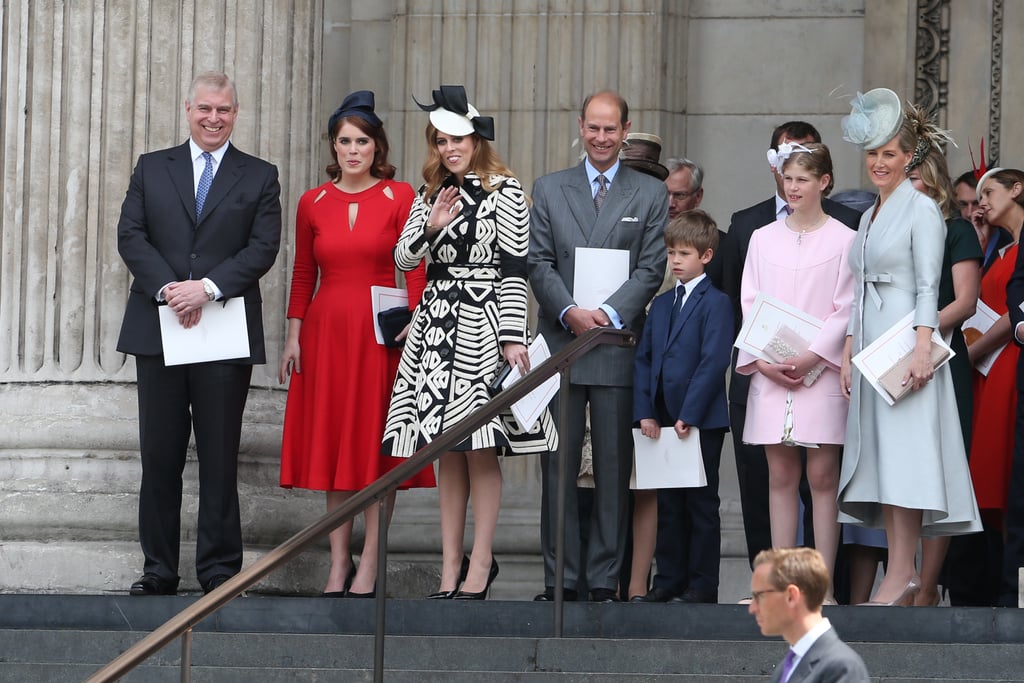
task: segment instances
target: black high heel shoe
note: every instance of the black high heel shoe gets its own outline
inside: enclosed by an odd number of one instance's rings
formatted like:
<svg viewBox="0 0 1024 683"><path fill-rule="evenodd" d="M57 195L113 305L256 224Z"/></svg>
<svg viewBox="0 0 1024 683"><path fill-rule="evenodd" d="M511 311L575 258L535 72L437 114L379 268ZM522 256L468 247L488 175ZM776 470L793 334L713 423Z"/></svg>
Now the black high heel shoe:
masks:
<svg viewBox="0 0 1024 683"><path fill-rule="evenodd" d="M428 595L426 599L453 599L459 591L460 586L465 580L468 574L470 560L468 556L463 555L459 576L455 588L450 591L440 591Z"/></svg>
<svg viewBox="0 0 1024 683"><path fill-rule="evenodd" d="M499 569L497 561L492 554L492 562L486 585L483 591L475 592L458 591L453 598L456 600L482 600L486 599L488 593L491 585L499 573Z"/></svg>
<svg viewBox="0 0 1024 683"><path fill-rule="evenodd" d="M342 598L346 597L353 582L356 571L356 566L353 564L344 582L342 590L338 591L325 591L322 593L322 597L333 598Z"/></svg>

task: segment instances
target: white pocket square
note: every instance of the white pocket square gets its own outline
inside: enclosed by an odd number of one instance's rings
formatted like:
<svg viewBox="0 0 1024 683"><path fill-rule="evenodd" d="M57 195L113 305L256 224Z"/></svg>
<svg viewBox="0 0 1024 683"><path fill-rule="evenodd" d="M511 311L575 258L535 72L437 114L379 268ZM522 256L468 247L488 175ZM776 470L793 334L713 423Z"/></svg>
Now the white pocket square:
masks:
<svg viewBox="0 0 1024 683"><path fill-rule="evenodd" d="M621 218L621 222L639 222L639 218L635 216L625 216Z"/></svg>

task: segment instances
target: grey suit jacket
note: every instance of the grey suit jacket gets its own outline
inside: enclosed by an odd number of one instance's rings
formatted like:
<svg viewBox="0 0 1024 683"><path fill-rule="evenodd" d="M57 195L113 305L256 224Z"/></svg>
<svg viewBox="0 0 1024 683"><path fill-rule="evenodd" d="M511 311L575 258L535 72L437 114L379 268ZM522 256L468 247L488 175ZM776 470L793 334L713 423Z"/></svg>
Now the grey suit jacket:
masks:
<svg viewBox="0 0 1024 683"><path fill-rule="evenodd" d="M862 659L857 653L839 638L833 627L818 638L800 661L790 676L788 683L870 683L870 678ZM771 683L779 683L782 672L781 663L776 669L771 679Z"/></svg>
<svg viewBox="0 0 1024 683"><path fill-rule="evenodd" d="M665 272L666 256L663 234L668 218L668 199L664 184L652 177L622 165L617 172L598 217L584 164L543 176L535 182L532 193L531 236L528 263L530 283L540 307L538 333L543 334L553 354L573 339L557 317L565 308L575 303L572 292L577 247L585 247L628 250L629 254L629 279L604 301L620 315L627 328L639 333L643 328L645 309L660 285ZM576 384L629 387L633 379L633 349L604 346L592 351L572 366L571 381Z"/></svg>

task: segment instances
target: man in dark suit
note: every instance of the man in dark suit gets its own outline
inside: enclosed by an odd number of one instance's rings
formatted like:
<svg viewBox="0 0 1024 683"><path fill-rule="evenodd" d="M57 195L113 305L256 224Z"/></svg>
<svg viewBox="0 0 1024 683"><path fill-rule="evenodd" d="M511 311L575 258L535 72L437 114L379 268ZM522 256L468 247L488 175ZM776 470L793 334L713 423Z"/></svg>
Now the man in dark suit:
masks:
<svg viewBox="0 0 1024 683"><path fill-rule="evenodd" d="M184 105L191 138L180 146L140 156L125 197L118 226L118 249L133 277L117 350L136 356L142 474L139 502L139 536L145 560L143 576L129 588L132 595L173 594L177 591L182 479L190 433L194 428L199 472L199 512L196 552L197 579L207 593L238 572L243 561L237 483L237 459L242 420L253 364L265 362L259 278L271 268L278 252L281 227L280 187L275 166L237 150L229 141L238 110L235 85L225 74L206 72L193 81ZM157 306L166 305L185 329L200 324L206 302L243 297L250 356L227 361L165 366Z"/></svg>
<svg viewBox="0 0 1024 683"><path fill-rule="evenodd" d="M752 601L747 611L755 617L763 635L783 637L791 647L785 658L772 675L771 683L866 683L871 680L861 657L838 637L827 618L822 615L822 603L831 583L829 572L820 553L811 548L788 548L762 551L756 556L751 584Z"/></svg>
<svg viewBox="0 0 1024 683"><path fill-rule="evenodd" d="M1017 370L1017 401L1014 442L1005 525L1005 541L1003 559L1003 574L997 605L1004 607L1019 607L1021 586L1020 570L1024 565L1024 353L1020 353ZM1007 285L1007 305L1013 336L1013 342L1019 346L1024 346L1024 311L1020 310L1024 302L1024 250L1018 250L1014 271Z"/></svg>
<svg viewBox="0 0 1024 683"><path fill-rule="evenodd" d="M587 158L578 166L541 177L534 185L530 250L528 264L531 286L540 306L538 328L554 354L578 335L597 326L625 327L641 331L647 306L661 282L666 268L662 234L667 221L668 201L664 183L619 163L619 151L630 126L627 103L616 93L605 91L587 97L577 123ZM566 597L576 598L576 586L586 580L592 601L615 601L626 532L628 482L632 461L631 409L632 405L633 349L603 346L583 357L571 367L569 432L559 437L567 440L570 477L562 484L567 491L565 579ZM628 259L627 279L599 305L585 308L575 301L573 287L578 248L622 250ZM545 590L537 599L553 599L557 513L555 509L558 481L557 453L542 457L542 544L545 563ZM580 529L575 480L579 467L588 405L591 421L595 491L586 558L580 559Z"/></svg>
<svg viewBox="0 0 1024 683"><path fill-rule="evenodd" d="M751 563L759 551L772 547L769 516L768 491L768 467L763 447L744 444L742 440L750 378L736 373L734 361L729 388L730 418L748 556ZM736 330L740 330L742 323L740 296L742 272L750 239L755 230L787 215L781 176L770 166L778 191L771 198L732 215L730 228L722 244L722 290L732 298L735 316ZM790 121L779 126L772 132L771 149L775 150L784 142L794 143L821 142L820 134L811 124L800 121ZM859 226L860 213L827 198L822 198L822 208L827 214L855 230Z"/></svg>

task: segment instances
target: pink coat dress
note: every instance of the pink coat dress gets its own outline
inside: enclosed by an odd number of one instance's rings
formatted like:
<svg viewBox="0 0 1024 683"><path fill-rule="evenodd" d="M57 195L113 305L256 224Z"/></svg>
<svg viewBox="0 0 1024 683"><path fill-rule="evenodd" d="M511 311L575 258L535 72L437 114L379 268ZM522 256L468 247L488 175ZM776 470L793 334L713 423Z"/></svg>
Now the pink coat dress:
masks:
<svg viewBox="0 0 1024 683"><path fill-rule="evenodd" d="M827 367L811 387L800 385L792 390L792 440L810 444L842 444L845 440L848 404L840 388L839 375L854 289L853 276L848 264L849 249L857 233L830 216L822 227L811 232L799 233L790 229L782 219L755 231L751 239L742 275L741 300L744 316L748 313L758 293L763 292L824 321L825 325L809 348L822 358ZM786 420L788 390L757 372L754 356L741 350L737 359L737 372L752 375L744 431L744 441L751 444L780 444Z"/></svg>

